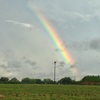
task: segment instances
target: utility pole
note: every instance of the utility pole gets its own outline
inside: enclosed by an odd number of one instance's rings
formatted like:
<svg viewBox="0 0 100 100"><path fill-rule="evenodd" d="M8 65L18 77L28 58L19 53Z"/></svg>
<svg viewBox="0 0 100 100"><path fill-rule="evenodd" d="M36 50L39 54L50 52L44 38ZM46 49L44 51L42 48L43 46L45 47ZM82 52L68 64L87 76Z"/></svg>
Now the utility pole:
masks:
<svg viewBox="0 0 100 100"><path fill-rule="evenodd" d="M56 61L54 61L54 83L56 83Z"/></svg>

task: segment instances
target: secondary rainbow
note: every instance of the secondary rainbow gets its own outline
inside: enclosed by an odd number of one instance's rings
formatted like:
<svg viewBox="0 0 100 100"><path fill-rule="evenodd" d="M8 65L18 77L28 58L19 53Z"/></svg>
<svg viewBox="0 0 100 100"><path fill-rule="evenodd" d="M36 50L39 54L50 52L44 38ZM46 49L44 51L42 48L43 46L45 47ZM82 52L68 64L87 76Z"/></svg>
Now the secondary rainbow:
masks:
<svg viewBox="0 0 100 100"><path fill-rule="evenodd" d="M66 63L67 66L69 63L70 66L73 65L74 65L74 61L70 54L68 50L64 45L62 41L58 35L58 34L51 24L46 18L40 10L41 9L37 9L32 6L31 7L34 11L39 20L43 26L46 30L47 32L50 36L54 43L57 49L58 47L58 49L62 51L60 52L61 54L61 55ZM75 76L77 73L77 68L75 67L71 68L70 69Z"/></svg>

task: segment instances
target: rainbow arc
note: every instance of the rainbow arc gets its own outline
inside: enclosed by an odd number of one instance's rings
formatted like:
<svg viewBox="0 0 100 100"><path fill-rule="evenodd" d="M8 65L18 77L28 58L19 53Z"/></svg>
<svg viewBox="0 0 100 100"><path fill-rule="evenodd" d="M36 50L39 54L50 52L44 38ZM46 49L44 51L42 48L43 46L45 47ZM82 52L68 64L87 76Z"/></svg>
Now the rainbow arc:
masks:
<svg viewBox="0 0 100 100"><path fill-rule="evenodd" d="M78 71L78 69L74 66L72 69L71 66L75 65L74 64L74 61L71 55L68 50L64 45L62 42L62 41L58 35L58 34L54 28L51 24L46 18L40 10L41 9L37 9L33 6L30 7L34 10L34 11L38 19L49 35L53 41L53 42L58 49L61 50L61 55L66 63L67 66L69 63L70 67L70 69L74 75L76 75Z"/></svg>

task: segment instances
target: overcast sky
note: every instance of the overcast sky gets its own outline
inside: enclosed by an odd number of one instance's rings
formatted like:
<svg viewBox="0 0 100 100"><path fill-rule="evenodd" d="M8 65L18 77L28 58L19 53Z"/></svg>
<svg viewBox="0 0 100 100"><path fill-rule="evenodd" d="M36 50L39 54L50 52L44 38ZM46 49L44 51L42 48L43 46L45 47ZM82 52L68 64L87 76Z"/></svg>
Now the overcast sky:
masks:
<svg viewBox="0 0 100 100"><path fill-rule="evenodd" d="M45 78L49 78L53 79L53 69L54 65L53 62L57 60L57 76L56 78L57 80L63 77L71 77L76 79L81 78L86 75L100 75L100 20L100 0L0 0L0 77L4 76L9 78L16 77L19 79L21 79L25 77L35 78L39 78L43 79ZM35 7L42 10L41 11L45 17L46 17L53 27L57 32L57 33L60 37L64 45L69 51L71 55L75 62L75 66L77 66L78 71L76 76L74 76L69 67L68 67L60 56L60 52L64 52L56 48L56 47L51 38L48 34L44 27L41 23L36 14L36 12L33 8Z"/></svg>

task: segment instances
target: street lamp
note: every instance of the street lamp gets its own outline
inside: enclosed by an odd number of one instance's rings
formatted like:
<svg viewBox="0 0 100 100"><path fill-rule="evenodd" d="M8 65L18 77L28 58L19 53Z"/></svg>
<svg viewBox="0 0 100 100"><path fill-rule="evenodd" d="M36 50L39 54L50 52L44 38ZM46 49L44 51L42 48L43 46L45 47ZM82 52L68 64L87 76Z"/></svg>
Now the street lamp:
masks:
<svg viewBox="0 0 100 100"><path fill-rule="evenodd" d="M56 81L56 61L54 61L54 84Z"/></svg>

